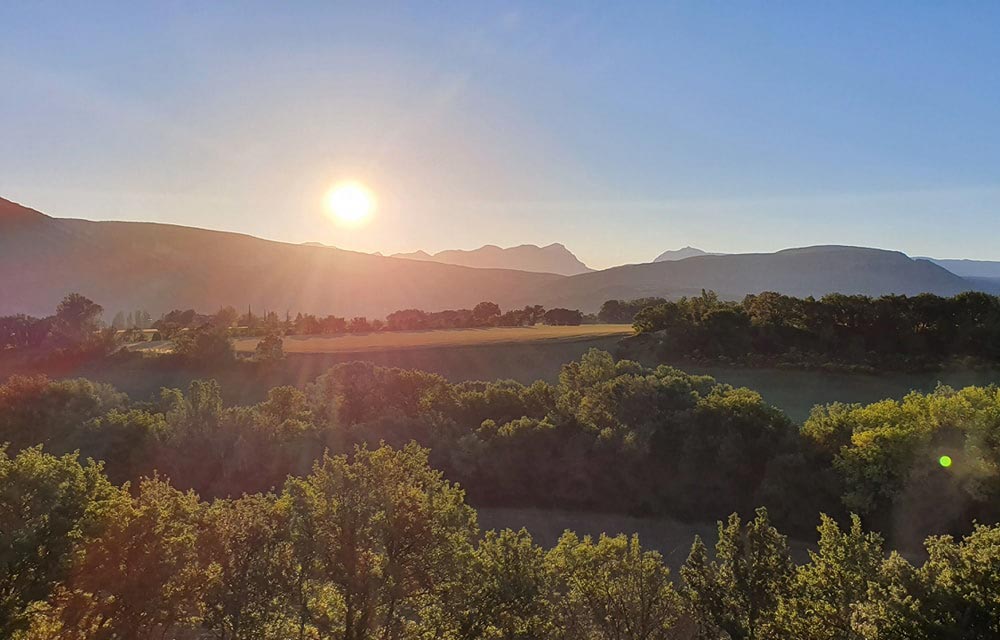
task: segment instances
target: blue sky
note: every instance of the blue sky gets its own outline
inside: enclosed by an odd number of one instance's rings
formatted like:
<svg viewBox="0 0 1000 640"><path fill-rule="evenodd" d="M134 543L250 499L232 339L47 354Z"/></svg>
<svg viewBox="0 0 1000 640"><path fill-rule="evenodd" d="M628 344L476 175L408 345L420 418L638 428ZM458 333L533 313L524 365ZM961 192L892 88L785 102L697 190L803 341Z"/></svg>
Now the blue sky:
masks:
<svg viewBox="0 0 1000 640"><path fill-rule="evenodd" d="M999 3L606 3L146 3L13 2L0 3L0 194L60 217L159 221L237 231L290 242L319 241L351 249L387 252L562 241L592 267L650 260L664 249L693 245L716 251L767 251L810 244L837 243L896 248L914 255L1000 259L1000 54ZM355 230L336 227L323 215L322 195L331 184L344 179L362 180L378 195L379 209L371 223Z"/></svg>

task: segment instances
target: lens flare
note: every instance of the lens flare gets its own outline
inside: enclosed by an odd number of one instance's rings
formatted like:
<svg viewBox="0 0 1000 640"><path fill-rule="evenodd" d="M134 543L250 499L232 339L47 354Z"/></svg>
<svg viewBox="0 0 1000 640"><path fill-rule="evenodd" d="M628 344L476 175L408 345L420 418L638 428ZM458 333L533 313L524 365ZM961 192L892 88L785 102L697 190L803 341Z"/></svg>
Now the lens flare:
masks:
<svg viewBox="0 0 1000 640"><path fill-rule="evenodd" d="M947 455L942 455L938 460L941 467L946 468L951 467L953 462L951 457Z"/></svg>

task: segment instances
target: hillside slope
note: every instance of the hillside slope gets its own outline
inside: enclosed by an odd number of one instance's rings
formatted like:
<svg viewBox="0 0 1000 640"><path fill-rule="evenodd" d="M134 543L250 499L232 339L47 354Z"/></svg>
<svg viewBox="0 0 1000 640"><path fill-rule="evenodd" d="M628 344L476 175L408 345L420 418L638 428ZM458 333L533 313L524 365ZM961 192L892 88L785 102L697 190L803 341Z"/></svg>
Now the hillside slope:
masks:
<svg viewBox="0 0 1000 640"><path fill-rule="evenodd" d="M557 242L544 247L528 244L507 248L502 248L495 245L487 245L475 250L447 250L432 254L423 251L395 254L393 257L436 262L479 268L498 268L567 275L574 275L593 271L563 245Z"/></svg>
<svg viewBox="0 0 1000 640"><path fill-rule="evenodd" d="M690 257L682 260L623 266L592 273L575 276L538 292L540 303L549 306L559 305L593 311L606 299L627 299L650 296L675 297L698 294L702 289L713 290L726 299L739 299L748 294L769 290L797 296L819 296L834 292L869 295L934 293L942 295L952 295L975 288L971 283L928 261L912 259L900 252L845 246L818 246L785 250L769 254L740 254Z"/></svg>
<svg viewBox="0 0 1000 640"><path fill-rule="evenodd" d="M102 304L111 314L120 309L143 308L156 315L175 308L194 308L208 312L228 304L244 309L251 304L255 310L300 311L325 314L382 316L399 308L418 307L429 310L470 307L483 300L493 300L505 307L523 298L522 293L562 279L559 275L507 270L472 268L375 256L331 248L286 244L239 234L144 222L96 222L54 218L0 198L0 315L21 312L39 315L50 313L64 294L75 290Z"/></svg>
<svg viewBox="0 0 1000 640"><path fill-rule="evenodd" d="M193 308L209 313L224 305L279 312L381 316L398 309L417 308L428 310L470 307L483 300L493 300L506 309L531 304L596 311L605 300L652 296L679 297L710 289L731 300L768 289L802 297L837 292L873 295L932 293L951 295L970 289L996 291L996 281L962 278L929 261L914 260L899 252L852 247L826 246L791 249L771 254L704 255L677 261L630 265L572 276L514 270L476 268L352 252L329 247L286 244L239 234L144 222L97 222L53 218L0 198L0 315L14 313L49 314L64 294L75 290L102 304L110 312L142 308L155 315L177 308Z"/></svg>
<svg viewBox="0 0 1000 640"><path fill-rule="evenodd" d="M964 278L1000 278L1000 261L975 260L963 259L946 259L920 258L934 263Z"/></svg>

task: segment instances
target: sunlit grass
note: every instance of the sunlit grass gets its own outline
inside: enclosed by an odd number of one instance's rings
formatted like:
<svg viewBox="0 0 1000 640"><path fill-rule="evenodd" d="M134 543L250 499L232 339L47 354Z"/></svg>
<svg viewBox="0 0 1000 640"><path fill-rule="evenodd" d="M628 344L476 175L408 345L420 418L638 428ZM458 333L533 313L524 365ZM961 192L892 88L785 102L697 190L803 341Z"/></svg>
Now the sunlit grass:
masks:
<svg viewBox="0 0 1000 640"><path fill-rule="evenodd" d="M597 324L596 325L562 326L496 327L491 328L414 331L388 331L359 334L342 334L331 336L285 336L283 343L285 353L332 353L451 346L536 342L571 341L618 335L630 335L633 331L631 325L617 324ZM260 338L244 338L234 341L236 350L242 352L252 352Z"/></svg>

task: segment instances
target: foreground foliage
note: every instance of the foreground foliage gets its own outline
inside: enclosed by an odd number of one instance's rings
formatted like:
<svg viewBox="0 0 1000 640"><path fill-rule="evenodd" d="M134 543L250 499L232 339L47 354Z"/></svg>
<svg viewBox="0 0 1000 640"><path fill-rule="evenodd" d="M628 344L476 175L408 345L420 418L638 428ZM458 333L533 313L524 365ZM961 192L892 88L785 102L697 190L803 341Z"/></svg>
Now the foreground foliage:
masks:
<svg viewBox="0 0 1000 640"><path fill-rule="evenodd" d="M290 477L279 494L255 494L207 503L155 476L133 486L112 487L96 465L27 449L13 458L1 451L0 548L7 570L0 578L0 631L16 640L188 638L257 639L493 638L623 640L686 638L991 638L1000 632L1000 527L977 526L967 538L933 537L926 541L927 561L915 566L895 552L886 557L880 536L865 532L855 516L846 532L824 515L818 546L804 565L793 564L784 537L772 526L763 508L745 523L735 514L719 526L714 554L697 538L676 587L659 554L642 548L637 537L580 538L568 531L551 551L540 548L524 530L480 533L461 490L428 465L427 451L410 444L403 448L356 449L351 456L324 456L305 477Z"/></svg>

